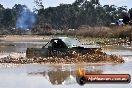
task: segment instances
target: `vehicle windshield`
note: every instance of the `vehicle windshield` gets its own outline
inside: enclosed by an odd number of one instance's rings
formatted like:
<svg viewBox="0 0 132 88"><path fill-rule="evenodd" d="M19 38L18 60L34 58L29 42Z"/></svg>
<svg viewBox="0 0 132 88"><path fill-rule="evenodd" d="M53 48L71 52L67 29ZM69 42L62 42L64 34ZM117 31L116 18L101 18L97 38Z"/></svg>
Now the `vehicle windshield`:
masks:
<svg viewBox="0 0 132 88"><path fill-rule="evenodd" d="M60 40L61 38L63 42L64 41L66 44L68 48L77 47L81 45L78 39L76 38L63 37L59 37Z"/></svg>

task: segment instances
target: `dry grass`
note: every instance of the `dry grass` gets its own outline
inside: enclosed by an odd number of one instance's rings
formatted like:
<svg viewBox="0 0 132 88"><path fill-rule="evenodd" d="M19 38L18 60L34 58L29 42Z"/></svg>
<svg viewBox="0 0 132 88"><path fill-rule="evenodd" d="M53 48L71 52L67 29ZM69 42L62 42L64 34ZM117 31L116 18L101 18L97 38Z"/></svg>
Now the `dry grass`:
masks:
<svg viewBox="0 0 132 88"><path fill-rule="evenodd" d="M124 38L129 37L132 32L132 26L121 26L107 27L95 27L85 26L81 26L77 29L79 30L72 31L68 31L66 32L65 30L65 34L69 35L73 35L87 37L94 37L109 38Z"/></svg>

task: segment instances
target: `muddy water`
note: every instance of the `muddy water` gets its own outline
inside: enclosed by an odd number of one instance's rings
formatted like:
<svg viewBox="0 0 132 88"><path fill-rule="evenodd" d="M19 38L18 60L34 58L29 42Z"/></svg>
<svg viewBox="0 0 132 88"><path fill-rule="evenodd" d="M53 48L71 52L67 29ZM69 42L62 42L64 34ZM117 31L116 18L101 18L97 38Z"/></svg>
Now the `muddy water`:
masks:
<svg viewBox="0 0 132 88"><path fill-rule="evenodd" d="M46 42L0 42L0 53L5 52L9 53L14 52L25 52L27 48L40 48L46 44Z"/></svg>
<svg viewBox="0 0 132 88"><path fill-rule="evenodd" d="M81 88L79 87L86 88L131 88L132 86L132 82L129 84L88 84L81 86L78 84L77 84L75 76L76 76L76 69L81 66L78 65L63 65L65 64L59 65L50 65L32 64L22 65L4 64L0 64L0 88L73 88ZM117 47L119 48L105 48L103 49L106 53L111 54L115 54L124 57L126 61L127 62L122 64L102 65L90 65L82 66L83 67L89 71L97 72L100 74L111 74L109 73L116 74L128 74L132 75L132 49L130 48L128 49L127 47L121 48ZM16 45L14 46L4 46L0 47L0 51L5 51L0 53L2 55L6 53L7 54L9 54L15 52L25 52L26 48L29 47L41 47L46 43L40 42L42 43L34 42L22 43L18 43L14 42L16 43L10 43Z"/></svg>
<svg viewBox="0 0 132 88"><path fill-rule="evenodd" d="M24 57L26 52L26 49L29 48L40 48L46 44L48 42L30 42L32 41L28 42L6 42L2 41L1 43L0 41L0 57L4 57L10 55L14 55L15 53L15 55L19 54L17 55L21 54L24 55L21 57ZM17 57L19 56L15 56Z"/></svg>

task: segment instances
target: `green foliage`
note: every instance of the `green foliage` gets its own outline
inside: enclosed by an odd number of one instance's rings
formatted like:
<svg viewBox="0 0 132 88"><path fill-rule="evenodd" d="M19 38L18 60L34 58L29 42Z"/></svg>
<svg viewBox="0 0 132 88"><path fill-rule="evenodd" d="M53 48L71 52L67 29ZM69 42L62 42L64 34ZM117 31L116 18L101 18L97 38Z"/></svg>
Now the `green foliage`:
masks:
<svg viewBox="0 0 132 88"><path fill-rule="evenodd" d="M127 12L127 8L126 6L118 7L114 6L116 5L103 5L105 6L100 5L100 4L99 0L89 0L91 1L85 0L77 0L72 4L61 4L60 6L54 7L50 7L42 10L38 10L41 12L41 15L38 16L44 16L44 22L53 26L53 28L58 29L64 29L73 28L77 28L82 25L97 26L108 26L111 24L109 23L116 22L119 18L123 18L123 15L121 15L125 12Z"/></svg>

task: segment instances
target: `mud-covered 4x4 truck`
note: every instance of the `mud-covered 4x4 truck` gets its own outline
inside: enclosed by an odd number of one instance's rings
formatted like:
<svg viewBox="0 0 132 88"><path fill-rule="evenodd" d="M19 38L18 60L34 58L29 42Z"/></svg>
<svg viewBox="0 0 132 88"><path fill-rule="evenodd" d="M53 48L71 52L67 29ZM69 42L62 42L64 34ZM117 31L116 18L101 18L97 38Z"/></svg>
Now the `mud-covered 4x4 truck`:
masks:
<svg viewBox="0 0 132 88"><path fill-rule="evenodd" d="M26 52L26 56L27 58L40 57L60 57L64 58L68 56L72 57L74 54L74 53L78 53L76 52L83 54L89 53L93 53L98 50L102 50L99 48L94 47L96 48L86 48L81 45L78 39L74 38L64 37L59 37L57 38L50 39L52 40L49 42L41 48L27 48Z"/></svg>

